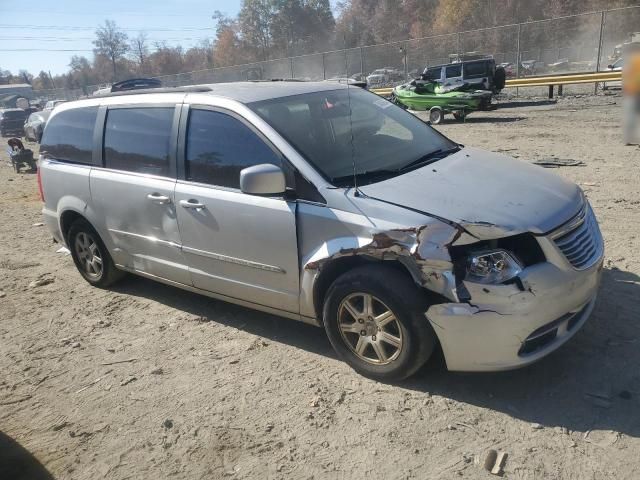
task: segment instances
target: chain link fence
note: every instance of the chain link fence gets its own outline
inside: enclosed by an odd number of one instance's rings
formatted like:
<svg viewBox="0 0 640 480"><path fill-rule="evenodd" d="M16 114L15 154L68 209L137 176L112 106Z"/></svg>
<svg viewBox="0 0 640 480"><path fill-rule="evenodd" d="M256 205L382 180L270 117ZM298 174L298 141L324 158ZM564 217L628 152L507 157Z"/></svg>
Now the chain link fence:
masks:
<svg viewBox="0 0 640 480"><path fill-rule="evenodd" d="M619 46L630 39L632 33L640 31L640 5L618 9L575 15L564 17L427 37L390 43L293 57L158 77L166 87L226 82L291 78L305 80L322 80L347 77L367 81L370 87L394 86L416 77L427 67L452 62L462 54L492 55L497 64L504 64L508 77L516 78L524 76L576 72L592 72L602 70L615 61L620 53ZM94 93L100 86L90 86L80 89L61 89L34 91L35 96L50 99L77 99Z"/></svg>

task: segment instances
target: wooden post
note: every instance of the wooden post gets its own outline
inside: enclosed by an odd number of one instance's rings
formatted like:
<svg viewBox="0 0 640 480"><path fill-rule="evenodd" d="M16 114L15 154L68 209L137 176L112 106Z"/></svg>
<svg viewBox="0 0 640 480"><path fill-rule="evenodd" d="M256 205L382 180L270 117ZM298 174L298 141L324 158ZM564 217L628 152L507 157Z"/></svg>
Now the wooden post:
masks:
<svg viewBox="0 0 640 480"><path fill-rule="evenodd" d="M553 85L549 85L548 90L548 98L551 99L553 98L554 92L554 87Z"/></svg>

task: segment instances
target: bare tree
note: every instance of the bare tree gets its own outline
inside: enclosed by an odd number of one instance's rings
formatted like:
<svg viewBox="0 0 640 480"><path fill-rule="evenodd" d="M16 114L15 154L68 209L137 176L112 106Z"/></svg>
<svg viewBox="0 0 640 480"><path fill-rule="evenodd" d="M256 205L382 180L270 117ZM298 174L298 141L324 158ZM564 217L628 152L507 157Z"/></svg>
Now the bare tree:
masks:
<svg viewBox="0 0 640 480"><path fill-rule="evenodd" d="M96 31L96 38L93 42L96 48L94 50L96 54L100 54L108 57L111 61L113 69L113 80L115 81L117 77L117 68L116 64L118 60L122 58L129 50L128 37L125 32L119 29L114 21L106 20L104 26L99 27Z"/></svg>
<svg viewBox="0 0 640 480"><path fill-rule="evenodd" d="M147 35L143 32L140 32L137 37L133 38L130 43L130 48L132 56L138 64L140 73L144 73L145 69L145 62L149 54L148 41Z"/></svg>

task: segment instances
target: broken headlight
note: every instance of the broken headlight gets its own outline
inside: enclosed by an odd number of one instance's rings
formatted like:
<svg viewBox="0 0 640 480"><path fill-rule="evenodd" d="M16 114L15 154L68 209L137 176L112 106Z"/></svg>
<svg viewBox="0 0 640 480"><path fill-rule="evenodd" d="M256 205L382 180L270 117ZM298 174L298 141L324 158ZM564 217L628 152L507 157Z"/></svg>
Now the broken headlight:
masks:
<svg viewBox="0 0 640 480"><path fill-rule="evenodd" d="M501 284L515 277L522 271L522 267L518 261L508 252L504 250L496 250L468 254L465 280L485 284Z"/></svg>

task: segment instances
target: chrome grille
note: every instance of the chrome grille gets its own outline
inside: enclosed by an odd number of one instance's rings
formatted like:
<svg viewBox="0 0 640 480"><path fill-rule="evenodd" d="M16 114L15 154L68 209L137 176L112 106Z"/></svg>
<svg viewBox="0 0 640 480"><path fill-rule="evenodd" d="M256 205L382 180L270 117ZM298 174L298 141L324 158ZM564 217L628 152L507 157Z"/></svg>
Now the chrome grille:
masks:
<svg viewBox="0 0 640 480"><path fill-rule="evenodd" d="M565 257L574 268L581 270L586 269L590 267L601 258L604 249L603 240L594 214L589 204L585 205L578 215L552 235L553 240Z"/></svg>

